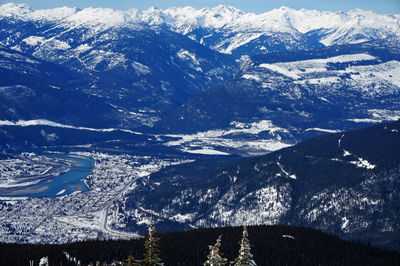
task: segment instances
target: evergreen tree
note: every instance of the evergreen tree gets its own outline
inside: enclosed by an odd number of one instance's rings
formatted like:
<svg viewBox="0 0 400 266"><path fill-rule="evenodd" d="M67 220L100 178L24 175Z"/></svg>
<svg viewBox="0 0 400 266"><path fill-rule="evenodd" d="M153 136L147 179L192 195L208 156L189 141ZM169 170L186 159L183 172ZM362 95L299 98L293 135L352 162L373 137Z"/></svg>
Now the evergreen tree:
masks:
<svg viewBox="0 0 400 266"><path fill-rule="evenodd" d="M246 225L245 227L244 225L242 238L241 240L241 244L238 256L233 263L233 265L238 266L257 266L254 260L252 259L253 257L250 250L250 242L248 238L248 234Z"/></svg>
<svg viewBox="0 0 400 266"><path fill-rule="evenodd" d="M122 266L141 266L140 261L136 260L132 255L129 255L127 259L123 262L122 261Z"/></svg>
<svg viewBox="0 0 400 266"><path fill-rule="evenodd" d="M156 235L156 231L154 225L150 224L148 231L148 235L146 238L145 245L145 249L146 251L144 255L144 259L141 261L140 265L147 266L164 265L159 257L159 239Z"/></svg>
<svg viewBox="0 0 400 266"><path fill-rule="evenodd" d="M203 266L219 266L226 265L228 264L228 260L225 258L223 258L219 251L221 243L221 239L222 235L220 235L217 239L216 244L213 246L209 246L210 252L208 256L206 257L208 258L206 262L204 262Z"/></svg>

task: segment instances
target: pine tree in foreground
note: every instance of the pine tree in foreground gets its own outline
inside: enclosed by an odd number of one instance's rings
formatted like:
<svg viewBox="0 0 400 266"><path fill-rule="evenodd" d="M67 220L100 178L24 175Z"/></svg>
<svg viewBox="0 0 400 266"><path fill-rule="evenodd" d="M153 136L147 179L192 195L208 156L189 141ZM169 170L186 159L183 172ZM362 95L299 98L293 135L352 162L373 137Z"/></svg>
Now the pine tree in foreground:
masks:
<svg viewBox="0 0 400 266"><path fill-rule="evenodd" d="M156 235L156 231L154 225L150 224L148 231L148 235L146 238L145 245L145 249L146 251L144 255L144 259L140 262L140 265L149 266L164 265L161 260L159 256L159 239Z"/></svg>
<svg viewBox="0 0 400 266"><path fill-rule="evenodd" d="M203 266L217 266L226 265L228 264L228 260L225 258L223 258L219 251L221 243L221 239L222 235L220 235L217 240L215 245L213 246L209 246L210 252L208 256L206 257L208 258L206 262L204 262Z"/></svg>
<svg viewBox="0 0 400 266"><path fill-rule="evenodd" d="M253 256L251 253L250 242L248 238L248 234L246 225L245 227L244 225L242 238L241 240L241 244L238 256L233 263L233 265L238 266L257 266L257 265L253 259L252 260Z"/></svg>

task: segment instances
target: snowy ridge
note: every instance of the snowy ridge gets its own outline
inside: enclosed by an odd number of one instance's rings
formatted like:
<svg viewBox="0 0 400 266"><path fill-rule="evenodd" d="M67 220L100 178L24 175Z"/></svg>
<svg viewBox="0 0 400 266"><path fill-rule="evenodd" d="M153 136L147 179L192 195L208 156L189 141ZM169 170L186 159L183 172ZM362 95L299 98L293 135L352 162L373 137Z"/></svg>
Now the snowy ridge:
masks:
<svg viewBox="0 0 400 266"><path fill-rule="evenodd" d="M152 24L160 24L164 23L171 26L171 28L185 35L197 28L204 28L213 29L219 31L223 28L229 32L239 32L243 31L250 32L254 31L261 32L273 32L306 33L315 30L324 29L329 34L320 41L325 45L331 45L337 43L358 43L368 39L359 36L369 34L367 29L372 29L378 31L384 31L384 33L373 32L375 38L390 37L386 34L389 32L393 35L399 35L400 31L397 16L383 15L376 14L371 11L365 11L360 9L356 9L348 12L334 12L310 10L303 9L299 10L292 9L284 6L262 14L246 13L239 10L233 7L221 5L213 8L205 8L198 10L191 7L175 8L170 8L164 11L157 9L150 9L144 12L147 18L152 17L151 21L147 20Z"/></svg>
<svg viewBox="0 0 400 266"><path fill-rule="evenodd" d="M91 26L98 30L110 27L135 26L143 25L156 26L165 25L172 30L187 36L205 45L208 38L213 37L213 32L221 33L223 37L216 40L210 47L225 53L230 53L235 49L248 43L262 36L269 36L275 33L288 33L295 42L301 39L303 35L312 31L320 31L320 37L319 42L327 46L335 44L356 43L396 36L400 37L400 15L382 15L358 9L347 12L334 12L310 10L303 9L299 10L284 7L260 14L246 13L233 7L222 5L212 8L196 9L192 7L172 8L164 10L153 7L143 11L132 8L126 11L115 10L107 8L90 8L82 9L63 7L45 10L32 10L28 5L8 3L0 6L0 18L14 18L29 21L58 21L71 27L84 26ZM194 32L201 28L206 30L204 34Z"/></svg>

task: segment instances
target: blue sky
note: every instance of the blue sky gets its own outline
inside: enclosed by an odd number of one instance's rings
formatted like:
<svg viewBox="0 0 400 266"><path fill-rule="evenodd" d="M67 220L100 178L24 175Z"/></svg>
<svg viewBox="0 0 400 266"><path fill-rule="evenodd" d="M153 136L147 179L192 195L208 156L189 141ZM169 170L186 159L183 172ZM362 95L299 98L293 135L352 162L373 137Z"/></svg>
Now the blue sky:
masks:
<svg viewBox="0 0 400 266"><path fill-rule="evenodd" d="M142 10L154 6L164 9L173 6L193 6L197 8L216 6L222 4L231 5L247 12L262 13L284 5L293 8L298 9L302 8L311 9L335 11L345 11L357 8L368 10L372 10L377 13L386 14L400 14L400 0L230 0L226 1L208 0L175 0L171 1L163 0L0 0L0 4L11 2L18 3L26 3L35 9L52 8L62 6L75 6L80 8L91 7L106 7L124 10L134 7Z"/></svg>

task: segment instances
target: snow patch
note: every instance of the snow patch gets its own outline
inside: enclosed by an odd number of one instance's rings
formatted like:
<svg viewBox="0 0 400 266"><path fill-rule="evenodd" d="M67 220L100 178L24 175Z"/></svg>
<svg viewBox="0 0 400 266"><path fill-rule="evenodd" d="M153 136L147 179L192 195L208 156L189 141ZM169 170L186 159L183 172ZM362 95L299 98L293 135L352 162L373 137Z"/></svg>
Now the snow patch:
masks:
<svg viewBox="0 0 400 266"><path fill-rule="evenodd" d="M254 80L258 82L262 81L261 80L261 79L258 75L250 74L246 74L242 75L242 77L243 79Z"/></svg>
<svg viewBox="0 0 400 266"><path fill-rule="evenodd" d="M169 219L171 219L178 222L184 223L184 222L192 220L195 215L196 214L187 214L183 215L181 214L177 214L173 216Z"/></svg>
<svg viewBox="0 0 400 266"><path fill-rule="evenodd" d="M36 46L41 44L47 40L43 37L39 36L29 36L31 37L27 37L21 41L31 46Z"/></svg>
<svg viewBox="0 0 400 266"><path fill-rule="evenodd" d="M376 165L370 163L366 160L362 158L358 158L358 160L356 161L350 161L350 163L355 165L360 168L373 169L377 167Z"/></svg>
<svg viewBox="0 0 400 266"><path fill-rule="evenodd" d="M38 36L29 36L21 41L31 46L40 46L45 45L50 48L58 50L67 50L71 48L71 47L69 44L65 42L54 38L46 39L44 37Z"/></svg>
<svg viewBox="0 0 400 266"><path fill-rule="evenodd" d="M65 193L66 189L63 189L56 194L56 195L60 195L64 193Z"/></svg>
<svg viewBox="0 0 400 266"><path fill-rule="evenodd" d="M281 74L294 79L298 79L300 78L299 73L300 75L301 71L297 69L288 69L278 65L279 64L269 64L263 63L265 64L260 64L260 67L269 69L270 70Z"/></svg>
<svg viewBox="0 0 400 266"><path fill-rule="evenodd" d="M143 133L135 132L130 130L124 129L112 128L100 129L84 127L80 127L69 125L62 124L44 119L38 119L34 120L21 120L14 122L6 120L0 120L0 126L18 126L22 127L35 126L45 126L56 127L73 129L82 130L92 131L103 132L107 132L120 131L128 133L141 135Z"/></svg>
<svg viewBox="0 0 400 266"><path fill-rule="evenodd" d="M342 222L341 229L344 230L348 227L349 221L347 217L343 217L342 220Z"/></svg>
<svg viewBox="0 0 400 266"><path fill-rule="evenodd" d="M213 149L209 149L203 148L205 149L197 149L193 150L183 149L181 150L188 153L196 154L213 155L230 155L230 154L225 152L219 151Z"/></svg>
<svg viewBox="0 0 400 266"><path fill-rule="evenodd" d="M310 131L317 131L329 133L337 133L342 131L340 130L325 129L319 128L309 128L305 130L305 132Z"/></svg>
<svg viewBox="0 0 400 266"><path fill-rule="evenodd" d="M93 48L94 47L92 47L87 44L84 44L80 45L74 49L77 53L82 53L87 51Z"/></svg>
<svg viewBox="0 0 400 266"><path fill-rule="evenodd" d="M400 119L400 110L395 110L395 111L383 109L370 109L369 108L368 113L372 115L373 118L382 120L383 121L396 121Z"/></svg>
<svg viewBox="0 0 400 266"><path fill-rule="evenodd" d="M346 157L347 156L351 156L352 155L349 151L345 150L343 150L344 152L343 156Z"/></svg>
<svg viewBox="0 0 400 266"><path fill-rule="evenodd" d="M177 54L178 57L183 60L188 60L192 62L192 63L196 65L200 65L199 61L197 60L196 55L186 50L182 49L180 49Z"/></svg>
<svg viewBox="0 0 400 266"><path fill-rule="evenodd" d="M347 119L345 120L357 123L381 123L382 121L382 120L367 118L356 118L354 119Z"/></svg>
<svg viewBox="0 0 400 266"><path fill-rule="evenodd" d="M264 34L260 33L253 33L239 32L241 33L236 33L233 37L229 38L226 39L217 45L212 48L216 49L222 53L231 54L233 50L234 50L248 43L253 40L258 38Z"/></svg>
<svg viewBox="0 0 400 266"><path fill-rule="evenodd" d="M135 61L131 64L133 68L134 68L137 75L146 75L151 73L151 71L149 67L145 65Z"/></svg>
<svg viewBox="0 0 400 266"><path fill-rule="evenodd" d="M322 77L324 78L320 78L308 79L304 80L303 83L307 83L315 85L320 85L325 84L323 85L334 83L336 83L340 81L340 78L338 77Z"/></svg>
<svg viewBox="0 0 400 266"><path fill-rule="evenodd" d="M290 235L282 235L282 238L291 239L295 239L295 237Z"/></svg>
<svg viewBox="0 0 400 266"><path fill-rule="evenodd" d="M279 163L281 162L277 162L277 164L280 168L282 172L283 173L288 177L292 179L297 179L296 175L294 174L290 174L289 172L285 171L285 170L281 164Z"/></svg>

